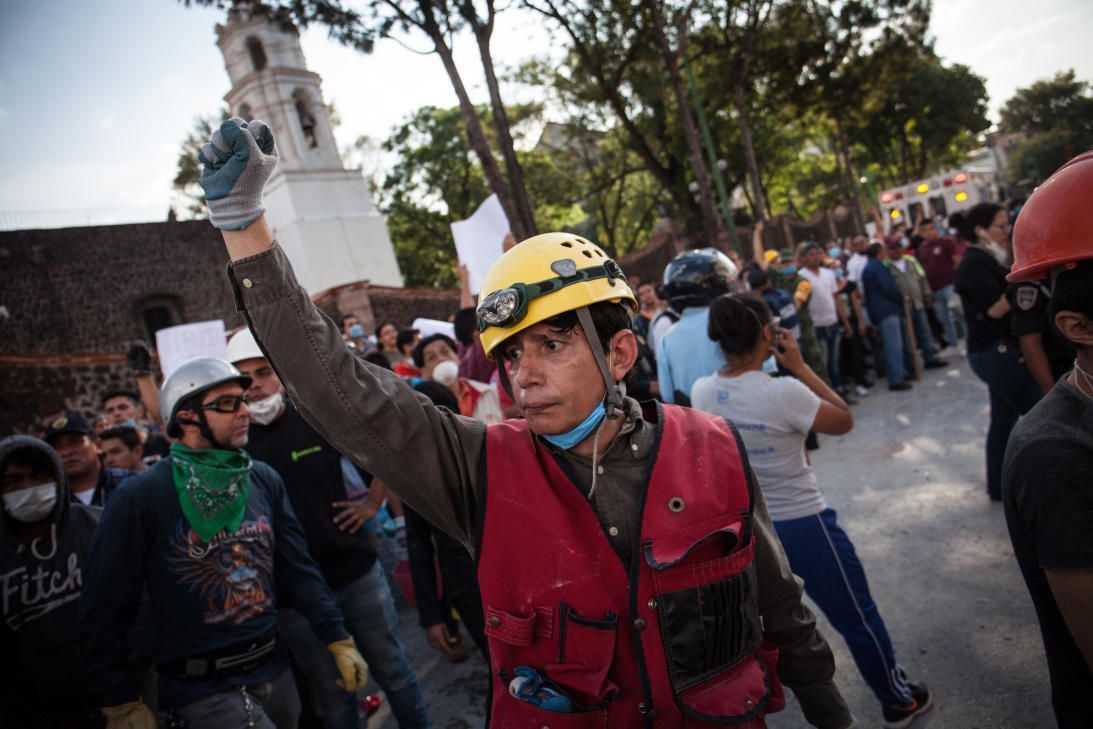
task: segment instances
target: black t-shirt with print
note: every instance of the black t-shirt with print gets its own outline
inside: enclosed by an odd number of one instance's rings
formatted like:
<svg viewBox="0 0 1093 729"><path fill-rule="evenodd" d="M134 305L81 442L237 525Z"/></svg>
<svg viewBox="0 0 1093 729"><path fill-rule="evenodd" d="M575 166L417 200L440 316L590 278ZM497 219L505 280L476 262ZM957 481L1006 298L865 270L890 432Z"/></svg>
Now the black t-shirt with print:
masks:
<svg viewBox="0 0 1093 729"><path fill-rule="evenodd" d="M1045 570L1093 570L1093 401L1064 380L1059 382L1014 428L1007 448L1003 470L1003 494L1007 523L1017 560L1038 615L1051 678L1053 706L1061 729L1093 728L1093 676L1069 631L1045 576Z"/></svg>
<svg viewBox="0 0 1093 729"><path fill-rule="evenodd" d="M333 519L342 510L332 506L333 501L346 501L347 497L342 471L341 454L316 431L286 399L285 412L276 420L268 425L251 424L246 449L254 459L267 463L282 477L290 503L304 531L309 552L318 565L331 588L338 589L366 574L374 564L376 557L367 532L362 526L354 535L339 530ZM370 483L371 477L361 472L366 483Z"/></svg>

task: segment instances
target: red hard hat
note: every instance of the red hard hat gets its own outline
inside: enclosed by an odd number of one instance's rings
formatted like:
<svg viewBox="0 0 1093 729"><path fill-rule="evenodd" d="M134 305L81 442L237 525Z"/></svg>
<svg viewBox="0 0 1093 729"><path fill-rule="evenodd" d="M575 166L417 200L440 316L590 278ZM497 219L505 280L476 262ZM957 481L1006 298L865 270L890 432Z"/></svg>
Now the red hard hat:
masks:
<svg viewBox="0 0 1093 729"><path fill-rule="evenodd" d="M1006 280L1013 282L1042 279L1051 268L1093 258L1093 149L1076 157L1065 164L1035 190L1019 213L1013 232L1014 265Z"/></svg>

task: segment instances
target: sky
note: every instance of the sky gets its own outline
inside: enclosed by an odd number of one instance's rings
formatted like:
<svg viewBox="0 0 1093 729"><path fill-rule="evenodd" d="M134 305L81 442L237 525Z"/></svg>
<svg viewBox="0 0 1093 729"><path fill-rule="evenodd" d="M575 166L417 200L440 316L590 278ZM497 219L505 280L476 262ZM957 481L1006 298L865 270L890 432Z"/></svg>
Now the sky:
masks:
<svg viewBox="0 0 1093 729"><path fill-rule="evenodd" d="M0 213L0 228L52 226L159 220L166 216L179 145L197 116L215 113L230 85L216 42L214 26L223 19L222 11L184 6L175 0L0 0ZM937 52L948 62L964 63L986 79L992 117L1017 88L1073 67L1082 79L1093 79L1093 1L1072 0L935 0L931 26ZM364 134L381 141L400 120L422 105L452 106L457 102L437 56L414 53L427 45L421 38L380 41L372 55L364 55L329 41L321 28L311 28L302 35L302 46L310 68L322 77L324 97L335 104L343 123L336 134L341 148ZM495 59L509 66L550 50L552 41L535 17L511 11L501 14L493 43ZM487 99L473 39L456 38L456 58L476 103Z"/></svg>

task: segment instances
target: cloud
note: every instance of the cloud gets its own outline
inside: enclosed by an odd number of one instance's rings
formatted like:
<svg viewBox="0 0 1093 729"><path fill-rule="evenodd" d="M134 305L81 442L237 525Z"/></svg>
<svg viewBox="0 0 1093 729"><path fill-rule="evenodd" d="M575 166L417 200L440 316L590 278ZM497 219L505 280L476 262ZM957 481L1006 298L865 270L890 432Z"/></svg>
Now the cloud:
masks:
<svg viewBox="0 0 1093 729"><path fill-rule="evenodd" d="M10 117L10 112L6 109L0 107L0 126L4 125L9 121Z"/></svg>
<svg viewBox="0 0 1093 729"><path fill-rule="evenodd" d="M113 125L115 117L112 113L107 113L99 116L99 124L100 128L105 130L110 129Z"/></svg>

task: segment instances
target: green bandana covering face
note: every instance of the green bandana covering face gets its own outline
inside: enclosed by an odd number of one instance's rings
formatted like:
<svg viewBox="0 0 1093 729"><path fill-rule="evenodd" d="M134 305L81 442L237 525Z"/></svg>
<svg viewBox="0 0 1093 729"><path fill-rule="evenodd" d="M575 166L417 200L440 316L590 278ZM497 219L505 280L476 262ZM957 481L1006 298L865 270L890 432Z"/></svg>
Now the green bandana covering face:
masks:
<svg viewBox="0 0 1093 729"><path fill-rule="evenodd" d="M244 517L249 490L249 477L253 461L244 450L195 450L177 442L170 447L174 482L183 514L201 541L207 541L224 528L233 531L238 529Z"/></svg>

